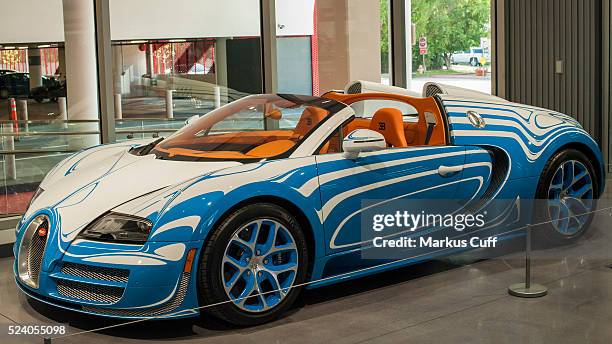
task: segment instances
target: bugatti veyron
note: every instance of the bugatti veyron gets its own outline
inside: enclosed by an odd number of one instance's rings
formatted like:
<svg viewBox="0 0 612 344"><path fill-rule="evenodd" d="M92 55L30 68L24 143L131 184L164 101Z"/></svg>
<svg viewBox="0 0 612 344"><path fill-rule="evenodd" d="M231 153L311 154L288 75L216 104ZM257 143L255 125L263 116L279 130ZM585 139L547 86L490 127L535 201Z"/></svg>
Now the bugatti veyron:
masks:
<svg viewBox="0 0 612 344"><path fill-rule="evenodd" d="M359 82L341 92L330 92L320 97L282 94L248 96L202 116L165 139L133 141L97 146L74 154L53 168L41 183L17 229L14 272L17 285L26 295L43 302L84 313L121 318L197 316L201 310L238 325L260 324L279 316L294 302L301 288L315 288L452 253L453 249L419 252L392 263L361 259L369 247L360 234L363 200L432 199L454 199L481 205L495 199L543 199L548 201L546 235L551 241L575 240L588 228L589 212L605 186L601 149L573 118L553 111L512 103L496 97L429 83L421 96L402 89L379 86L380 92L364 91ZM483 237L495 235L496 228L483 228Z"/></svg>

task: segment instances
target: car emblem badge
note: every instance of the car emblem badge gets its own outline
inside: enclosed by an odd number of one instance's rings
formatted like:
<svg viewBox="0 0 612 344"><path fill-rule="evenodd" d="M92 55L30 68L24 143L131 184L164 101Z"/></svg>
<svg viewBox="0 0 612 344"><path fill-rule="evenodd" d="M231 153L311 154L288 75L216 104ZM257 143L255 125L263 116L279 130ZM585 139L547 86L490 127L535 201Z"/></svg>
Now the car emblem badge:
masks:
<svg viewBox="0 0 612 344"><path fill-rule="evenodd" d="M44 226L40 226L37 230L38 236L41 237L45 237L47 235L48 231L48 229Z"/></svg>
<svg viewBox="0 0 612 344"><path fill-rule="evenodd" d="M475 127L480 129L485 127L486 124L484 120L479 113L478 113L474 111L467 111L467 116L471 124Z"/></svg>

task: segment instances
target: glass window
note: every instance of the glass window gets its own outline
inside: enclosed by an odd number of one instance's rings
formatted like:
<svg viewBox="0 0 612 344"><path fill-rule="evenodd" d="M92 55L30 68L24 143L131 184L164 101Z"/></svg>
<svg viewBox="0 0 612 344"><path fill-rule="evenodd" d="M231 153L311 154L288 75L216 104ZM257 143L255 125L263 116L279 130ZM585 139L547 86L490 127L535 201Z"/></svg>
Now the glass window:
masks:
<svg viewBox="0 0 612 344"><path fill-rule="evenodd" d="M281 156L296 147L320 124L343 107L338 103L328 99L306 96L280 95L258 95L247 97L222 108L209 113L158 144L153 151L160 159L189 160L224 159L236 160L270 158Z"/></svg>
<svg viewBox="0 0 612 344"><path fill-rule="evenodd" d="M277 42L277 56L278 86L280 92L319 95L331 90L343 90L349 82L359 80L389 83L389 0L354 1L276 0Z"/></svg>
<svg viewBox="0 0 612 344"><path fill-rule="evenodd" d="M420 49L418 43L412 46L412 78L410 89L420 93L426 83L433 82L460 87L485 93L491 93L492 87L490 69L490 53L489 49L491 0L449 1L411 0L412 23L415 25L417 42L424 37L427 41L427 49Z"/></svg>
<svg viewBox="0 0 612 344"><path fill-rule="evenodd" d="M355 112L355 116L358 118L372 118L378 109L387 108L395 108L401 111L404 116L404 121L416 121L419 112L411 105L403 102L391 100L379 99L369 99L367 100L359 101L351 104L350 106Z"/></svg>

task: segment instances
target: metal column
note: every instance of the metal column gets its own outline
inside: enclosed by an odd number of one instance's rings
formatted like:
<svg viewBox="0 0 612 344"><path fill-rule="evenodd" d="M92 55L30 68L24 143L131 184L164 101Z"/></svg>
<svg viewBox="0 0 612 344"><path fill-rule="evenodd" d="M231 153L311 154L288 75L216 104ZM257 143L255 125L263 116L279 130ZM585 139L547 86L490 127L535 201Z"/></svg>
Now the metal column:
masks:
<svg viewBox="0 0 612 344"><path fill-rule="evenodd" d="M111 143L116 141L115 128L114 97L113 94L113 68L112 64L113 58L111 44L110 15L109 0L94 0L95 5L94 10L95 15L97 62L98 75L99 109L101 125L101 135L102 143Z"/></svg>

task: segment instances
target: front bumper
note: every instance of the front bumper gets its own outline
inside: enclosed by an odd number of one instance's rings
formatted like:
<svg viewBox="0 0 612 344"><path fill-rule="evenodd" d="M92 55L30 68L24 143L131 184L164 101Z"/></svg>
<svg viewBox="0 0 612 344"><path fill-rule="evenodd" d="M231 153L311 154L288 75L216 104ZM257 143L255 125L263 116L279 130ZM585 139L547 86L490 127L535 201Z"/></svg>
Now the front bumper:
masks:
<svg viewBox="0 0 612 344"><path fill-rule="evenodd" d="M61 257L52 257L47 251L43 257L42 268L38 276L39 286L35 289L20 281L16 259L14 269L18 287L27 295L42 302L66 309L107 317L138 319L151 317L170 318L195 316L199 315L196 287L196 263L189 270L185 268L188 252L196 250L195 262L197 262L197 252L201 245L199 241L183 243L159 242L149 242L144 245L127 245L78 240L73 242ZM15 252L17 257L19 248L16 247Z"/></svg>

